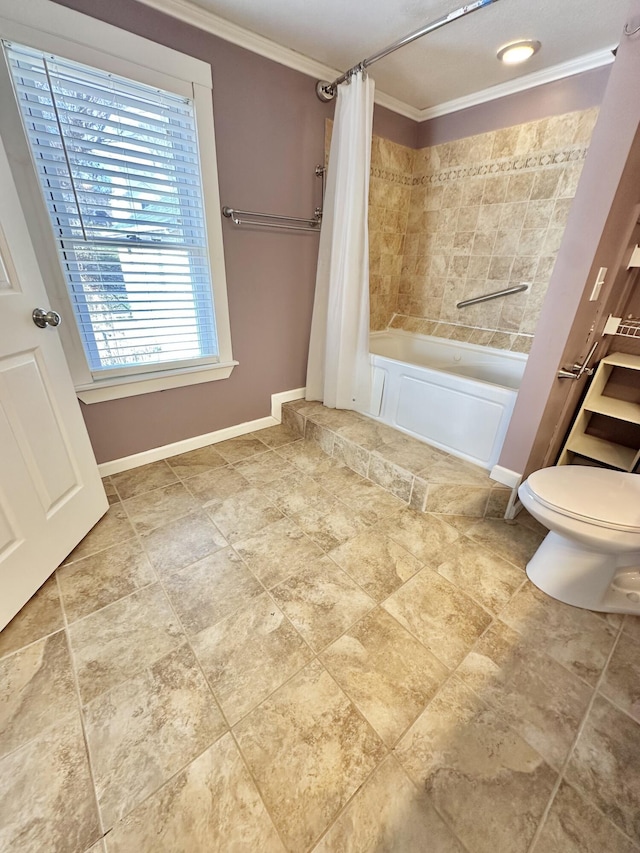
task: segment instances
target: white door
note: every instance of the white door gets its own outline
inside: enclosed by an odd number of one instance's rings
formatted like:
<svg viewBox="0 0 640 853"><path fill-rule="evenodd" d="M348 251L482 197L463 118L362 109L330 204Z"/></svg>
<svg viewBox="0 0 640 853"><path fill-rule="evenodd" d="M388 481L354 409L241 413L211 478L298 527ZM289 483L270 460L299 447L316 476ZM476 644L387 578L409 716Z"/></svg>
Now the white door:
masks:
<svg viewBox="0 0 640 853"><path fill-rule="evenodd" d="M108 505L56 328L37 328L31 317L35 307L48 311L48 301L2 141L0 139L0 629L6 625L106 511Z"/></svg>

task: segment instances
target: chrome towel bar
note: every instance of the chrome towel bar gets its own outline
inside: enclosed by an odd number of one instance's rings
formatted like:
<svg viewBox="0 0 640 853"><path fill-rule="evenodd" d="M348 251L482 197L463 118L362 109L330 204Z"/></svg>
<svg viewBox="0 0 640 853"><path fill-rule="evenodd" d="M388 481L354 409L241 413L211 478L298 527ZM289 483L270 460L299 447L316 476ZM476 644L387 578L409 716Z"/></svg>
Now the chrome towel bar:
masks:
<svg viewBox="0 0 640 853"><path fill-rule="evenodd" d="M317 208L312 219L294 217L240 210L224 206L221 211L225 217L230 219L237 225L249 225L290 230L319 231L321 222L321 210ZM300 223L298 224L283 224L285 223Z"/></svg>
<svg viewBox="0 0 640 853"><path fill-rule="evenodd" d="M456 307L461 308L480 303L527 290L529 286L528 284L521 284L498 291L479 296L457 303Z"/></svg>
<svg viewBox="0 0 640 853"><path fill-rule="evenodd" d="M277 229L303 231L314 231L319 232L322 220L322 207L315 207L313 218L303 218L235 209L229 206L222 206L222 215L232 220L235 225L257 226ZM325 178L326 168L322 165L317 165L314 172L315 176L322 179L322 202L324 202Z"/></svg>

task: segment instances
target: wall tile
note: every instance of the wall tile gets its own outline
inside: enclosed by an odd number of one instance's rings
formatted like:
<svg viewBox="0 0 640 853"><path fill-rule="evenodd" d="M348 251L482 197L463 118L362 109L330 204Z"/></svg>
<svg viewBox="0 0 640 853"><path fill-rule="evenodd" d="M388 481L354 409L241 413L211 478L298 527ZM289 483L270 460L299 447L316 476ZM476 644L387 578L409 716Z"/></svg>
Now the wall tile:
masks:
<svg viewBox="0 0 640 853"><path fill-rule="evenodd" d="M373 141L370 190L370 212L371 328L401 327L429 334L455 334L458 340L483 340L493 336L492 346L512 347L519 352L528 352L598 112L597 108L507 128L416 151L376 137ZM498 284L536 281L536 288L528 296L466 309L462 318L454 303L462 298L497 289ZM456 325L455 333L445 325ZM461 287L449 283L457 279Z"/></svg>

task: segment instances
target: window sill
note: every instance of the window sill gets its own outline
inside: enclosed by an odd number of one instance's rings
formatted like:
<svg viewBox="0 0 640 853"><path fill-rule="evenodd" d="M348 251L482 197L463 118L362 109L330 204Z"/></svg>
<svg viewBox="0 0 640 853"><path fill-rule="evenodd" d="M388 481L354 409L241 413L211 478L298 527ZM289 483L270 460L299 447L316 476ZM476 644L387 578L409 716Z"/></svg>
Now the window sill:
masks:
<svg viewBox="0 0 640 853"><path fill-rule="evenodd" d="M81 402L89 404L128 397L229 378L234 368L240 362L234 361L210 365L175 371L161 371L151 374L147 373L138 377L127 376L94 382L86 385L76 386L76 395Z"/></svg>

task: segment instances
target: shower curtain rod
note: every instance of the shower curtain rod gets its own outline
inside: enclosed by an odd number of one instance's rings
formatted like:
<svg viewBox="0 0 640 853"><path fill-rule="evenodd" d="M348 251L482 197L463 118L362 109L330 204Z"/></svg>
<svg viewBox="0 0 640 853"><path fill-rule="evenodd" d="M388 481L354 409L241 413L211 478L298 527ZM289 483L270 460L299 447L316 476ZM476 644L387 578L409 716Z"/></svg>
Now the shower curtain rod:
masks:
<svg viewBox="0 0 640 853"><path fill-rule="evenodd" d="M413 32L365 59L342 74L332 82L324 81L318 81L316 85L316 94L321 101L327 102L333 99L337 91L337 86L349 78L351 74L364 69L402 47L447 24L472 12L496 2L498 0L475 0Z"/></svg>

